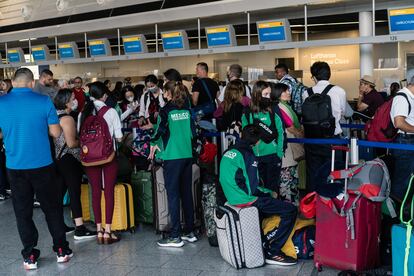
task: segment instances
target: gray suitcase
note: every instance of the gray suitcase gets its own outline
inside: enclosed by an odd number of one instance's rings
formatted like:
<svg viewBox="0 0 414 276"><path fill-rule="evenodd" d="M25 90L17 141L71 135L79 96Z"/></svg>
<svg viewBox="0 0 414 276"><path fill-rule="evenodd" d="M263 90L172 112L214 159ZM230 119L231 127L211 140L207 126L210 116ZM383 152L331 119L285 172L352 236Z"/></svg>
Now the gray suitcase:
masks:
<svg viewBox="0 0 414 276"><path fill-rule="evenodd" d="M154 211L154 218L156 231L159 233L164 233L170 231L170 219L168 207L168 203L167 192L165 186L163 171L162 167L157 167L153 169L154 199L155 206ZM202 215L201 196L200 169L198 165L194 164L192 166L193 175L192 186L193 197L194 215L194 227L201 227L201 213ZM181 207L181 219L183 225L184 223L184 218L183 213Z"/></svg>
<svg viewBox="0 0 414 276"><path fill-rule="evenodd" d="M262 244L258 209L255 207L238 208L227 204L224 206L220 206L215 216L217 236L220 252L224 260L237 269L244 268L253 268L263 266L265 262Z"/></svg>

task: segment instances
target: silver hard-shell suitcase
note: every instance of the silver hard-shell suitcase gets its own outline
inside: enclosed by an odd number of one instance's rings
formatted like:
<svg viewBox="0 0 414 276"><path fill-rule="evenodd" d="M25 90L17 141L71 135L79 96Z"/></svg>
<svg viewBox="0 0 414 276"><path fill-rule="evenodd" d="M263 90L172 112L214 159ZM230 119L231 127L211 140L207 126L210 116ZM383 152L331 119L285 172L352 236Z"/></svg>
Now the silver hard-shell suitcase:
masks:
<svg viewBox="0 0 414 276"><path fill-rule="evenodd" d="M217 227L217 236L220 252L224 260L237 269L244 268L253 268L263 266L265 262L262 244L258 208L251 206L252 207L238 208L227 204L224 206L220 206L216 212L215 219Z"/></svg>

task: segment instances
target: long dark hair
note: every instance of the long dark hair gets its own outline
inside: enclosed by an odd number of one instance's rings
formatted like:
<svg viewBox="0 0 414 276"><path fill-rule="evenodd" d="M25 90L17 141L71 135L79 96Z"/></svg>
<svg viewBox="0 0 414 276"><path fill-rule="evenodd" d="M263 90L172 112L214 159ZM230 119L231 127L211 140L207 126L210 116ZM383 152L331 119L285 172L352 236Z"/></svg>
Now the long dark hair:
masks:
<svg viewBox="0 0 414 276"><path fill-rule="evenodd" d="M256 113L261 112L266 112L269 110L262 110L261 105L262 99L263 99L262 95L262 91L270 87L268 82L259 80L254 85L252 91L252 95L251 99L252 99L250 107L252 111L252 112Z"/></svg>
<svg viewBox="0 0 414 276"><path fill-rule="evenodd" d="M183 108L186 102L189 92L186 86L180 81L168 81L164 86L164 90L168 91L170 92L172 97L171 102L176 105L179 109Z"/></svg>
<svg viewBox="0 0 414 276"><path fill-rule="evenodd" d="M90 87L89 92L90 96L97 100L102 98L108 91L108 89L102 82L98 81L93 83L88 87ZM81 114L80 123L81 127L88 116L92 115L95 108L94 102L90 99L86 104Z"/></svg>
<svg viewBox="0 0 414 276"><path fill-rule="evenodd" d="M57 93L54 99L54 104L56 109L59 110L64 110L68 107L66 105L69 103L73 93L72 90L68 89L60 89Z"/></svg>
<svg viewBox="0 0 414 276"><path fill-rule="evenodd" d="M269 83L271 88L271 92L270 97L272 101L272 102L277 103L280 101L280 98L283 92L284 92L290 89L289 88L286 84L280 83Z"/></svg>

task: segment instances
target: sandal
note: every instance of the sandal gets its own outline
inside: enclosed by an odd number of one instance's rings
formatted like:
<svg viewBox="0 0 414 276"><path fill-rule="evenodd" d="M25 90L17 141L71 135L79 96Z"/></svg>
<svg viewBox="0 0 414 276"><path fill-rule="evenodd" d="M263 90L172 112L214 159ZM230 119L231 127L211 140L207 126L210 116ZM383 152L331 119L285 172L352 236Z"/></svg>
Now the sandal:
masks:
<svg viewBox="0 0 414 276"><path fill-rule="evenodd" d="M97 231L97 243L100 244L104 244L104 231L100 230L102 231ZM101 236L98 235L102 234L101 235Z"/></svg>
<svg viewBox="0 0 414 276"><path fill-rule="evenodd" d="M106 232L106 230L104 234L106 234L110 237L103 237L103 241L105 245L107 245L121 241L120 240L120 239L112 233L110 232Z"/></svg>
<svg viewBox="0 0 414 276"><path fill-rule="evenodd" d="M277 255L269 257L266 258L266 264L277 265L284 266L288 266L295 265L297 262L297 260L291 257L286 255L283 253Z"/></svg>

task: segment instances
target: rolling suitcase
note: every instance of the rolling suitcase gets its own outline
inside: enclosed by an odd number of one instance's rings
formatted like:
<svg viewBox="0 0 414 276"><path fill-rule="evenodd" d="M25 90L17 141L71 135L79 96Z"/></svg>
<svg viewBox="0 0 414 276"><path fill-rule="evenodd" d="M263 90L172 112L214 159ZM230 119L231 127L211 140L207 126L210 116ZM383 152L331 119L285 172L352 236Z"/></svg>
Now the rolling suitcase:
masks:
<svg viewBox="0 0 414 276"><path fill-rule="evenodd" d="M345 177L345 195L338 200L338 197L330 199L318 196L316 202L316 229L315 252L314 261L317 268L321 270L322 266L326 266L342 270L348 270L359 271L374 268L380 264L379 251L379 240L381 225L381 203L372 201L360 195L352 193L348 193L348 182ZM332 158L332 171L334 170L335 150L346 150L346 167L347 169L349 153L347 148L343 147L333 147Z"/></svg>
<svg viewBox="0 0 414 276"><path fill-rule="evenodd" d="M114 207L112 223L111 230L118 231L124 231L128 230L134 233L135 229L135 225L133 195L131 185L123 183L119 183L115 185L114 198ZM105 199L104 194L102 191L101 204L102 224L105 225Z"/></svg>
<svg viewBox="0 0 414 276"><path fill-rule="evenodd" d="M92 198L91 197L90 188L89 184L81 184L81 196L80 198L82 211L82 215L83 221L91 221L91 214L93 214L93 211L91 207L91 202Z"/></svg>
<svg viewBox="0 0 414 276"><path fill-rule="evenodd" d="M140 222L147 223L153 223L153 200L152 177L151 172L140 170L141 171L134 170L131 176L131 184L133 192L134 198L134 205L135 221L136 223Z"/></svg>
<svg viewBox="0 0 414 276"><path fill-rule="evenodd" d="M154 204L154 218L156 231L160 233L164 233L169 231L170 218L169 214L167 192L165 186L163 171L162 167L153 166ZM202 215L201 199L200 169L200 167L194 163L192 167L193 174L192 185L194 213L194 227L197 228L201 227L201 213ZM182 225L184 217L181 209L181 217Z"/></svg>
<svg viewBox="0 0 414 276"><path fill-rule="evenodd" d="M414 275L414 234L413 230L414 218L414 176L412 176L405 196L400 209L400 218L401 224L395 225L392 228L392 271L394 276L409 276Z"/></svg>
<svg viewBox="0 0 414 276"><path fill-rule="evenodd" d="M237 208L226 204L225 206L220 206L216 211L215 220L217 227L217 236L220 253L224 260L236 269L245 268L253 268L263 266L265 262L262 243L258 209L254 207Z"/></svg>

